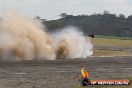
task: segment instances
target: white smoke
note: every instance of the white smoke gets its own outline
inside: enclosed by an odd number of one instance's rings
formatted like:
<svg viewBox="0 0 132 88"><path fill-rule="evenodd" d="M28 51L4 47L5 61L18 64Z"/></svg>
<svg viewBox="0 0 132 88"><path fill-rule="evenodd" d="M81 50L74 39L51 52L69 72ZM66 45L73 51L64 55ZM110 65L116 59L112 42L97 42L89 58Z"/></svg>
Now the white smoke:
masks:
<svg viewBox="0 0 132 88"><path fill-rule="evenodd" d="M54 42L53 44L55 52L57 53L58 57L65 58L86 58L88 56L92 55L93 51L93 46L90 41L89 37L84 36L83 33L84 32L79 31L79 29L75 27L67 27L65 28L60 31L53 34L53 38Z"/></svg>
<svg viewBox="0 0 132 88"><path fill-rule="evenodd" d="M78 58L85 58L88 56L92 55L93 51L93 47L91 43L89 38L83 35L84 34L77 29L78 28L73 27L69 27L65 28L60 31L56 32L52 34L48 34L45 29L44 24L43 26L40 22L36 21L33 20L16 13L8 12L0 23L0 58L4 59L13 60L26 60L43 59L54 60L58 58L71 58L69 59Z"/></svg>

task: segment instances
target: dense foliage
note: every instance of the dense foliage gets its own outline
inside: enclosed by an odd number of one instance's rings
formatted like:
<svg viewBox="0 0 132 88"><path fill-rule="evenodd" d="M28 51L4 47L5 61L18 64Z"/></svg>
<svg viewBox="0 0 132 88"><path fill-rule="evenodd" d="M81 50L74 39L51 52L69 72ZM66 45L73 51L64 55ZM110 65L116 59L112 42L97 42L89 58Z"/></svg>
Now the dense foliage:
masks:
<svg viewBox="0 0 132 88"><path fill-rule="evenodd" d="M74 15L69 15L65 13L60 14L61 18L57 20L52 20L48 21L41 19L48 29L51 29L48 31L54 31L56 29L60 29L65 27L69 25L71 25L81 28L79 29L85 32L83 33L90 34L101 35L118 36L132 37L132 15L131 15L127 17L126 18L123 14L119 14L118 16L114 14L109 13L108 11L104 11L104 13L102 14L83 15L73 16Z"/></svg>

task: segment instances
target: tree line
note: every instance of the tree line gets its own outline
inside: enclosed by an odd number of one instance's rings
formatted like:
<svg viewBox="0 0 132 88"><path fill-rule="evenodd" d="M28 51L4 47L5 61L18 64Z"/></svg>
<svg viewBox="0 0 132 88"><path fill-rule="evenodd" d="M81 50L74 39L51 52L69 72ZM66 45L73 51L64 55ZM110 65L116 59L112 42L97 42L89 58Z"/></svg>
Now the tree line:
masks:
<svg viewBox="0 0 132 88"><path fill-rule="evenodd" d="M69 15L65 13L62 13L60 14L61 18L56 20L50 20L48 21L44 19L39 18L42 20L42 21L46 26L49 30L47 31L54 31L58 29L61 29L65 27L71 25L69 26L74 26L78 27L82 32L83 30L85 34L103 35L110 36L115 36L128 37L132 37L132 15L131 15L127 17L126 18L123 14L119 14L118 17L116 14L112 14L108 11L104 11L104 13L103 14L99 14L85 15L86 14L74 16L75 15Z"/></svg>

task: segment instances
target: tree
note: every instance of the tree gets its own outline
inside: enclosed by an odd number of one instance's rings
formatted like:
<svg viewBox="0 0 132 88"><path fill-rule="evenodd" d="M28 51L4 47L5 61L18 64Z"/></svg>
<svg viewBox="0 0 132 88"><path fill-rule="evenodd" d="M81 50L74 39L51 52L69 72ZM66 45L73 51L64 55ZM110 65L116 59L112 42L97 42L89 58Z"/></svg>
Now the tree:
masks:
<svg viewBox="0 0 132 88"><path fill-rule="evenodd" d="M67 17L69 15L66 13L61 13L59 16L63 18Z"/></svg>
<svg viewBox="0 0 132 88"><path fill-rule="evenodd" d="M106 10L102 13L105 14L110 14L110 12Z"/></svg>
<svg viewBox="0 0 132 88"><path fill-rule="evenodd" d="M125 18L126 17L122 14L119 14L120 19L121 18Z"/></svg>

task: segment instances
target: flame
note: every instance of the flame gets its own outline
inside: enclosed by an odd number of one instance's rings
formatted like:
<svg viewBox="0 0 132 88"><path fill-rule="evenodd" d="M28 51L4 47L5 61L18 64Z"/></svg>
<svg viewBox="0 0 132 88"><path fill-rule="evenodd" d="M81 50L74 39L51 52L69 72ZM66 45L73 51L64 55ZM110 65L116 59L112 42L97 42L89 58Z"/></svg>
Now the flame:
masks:
<svg viewBox="0 0 132 88"><path fill-rule="evenodd" d="M88 78L89 76L88 71L84 70L84 68L83 66L81 71L82 75L83 78Z"/></svg>

